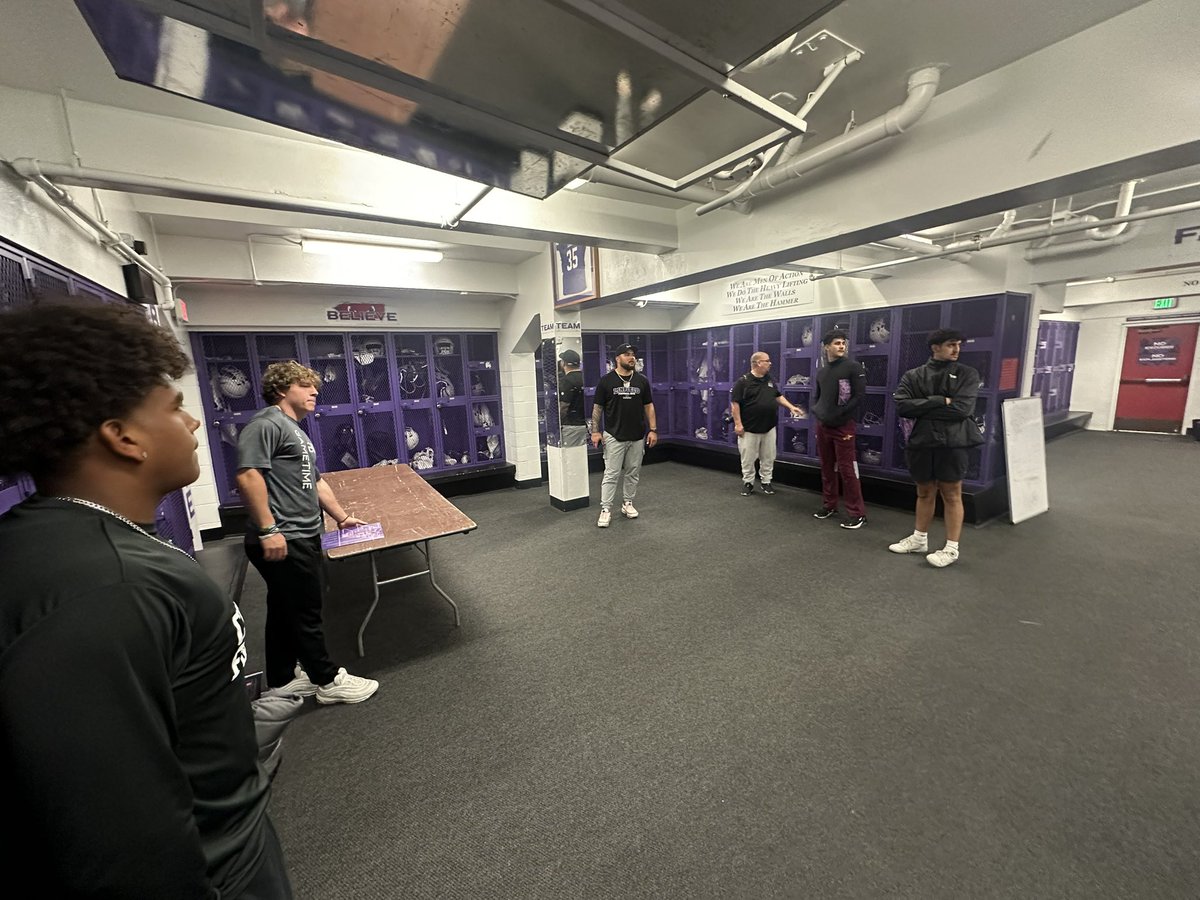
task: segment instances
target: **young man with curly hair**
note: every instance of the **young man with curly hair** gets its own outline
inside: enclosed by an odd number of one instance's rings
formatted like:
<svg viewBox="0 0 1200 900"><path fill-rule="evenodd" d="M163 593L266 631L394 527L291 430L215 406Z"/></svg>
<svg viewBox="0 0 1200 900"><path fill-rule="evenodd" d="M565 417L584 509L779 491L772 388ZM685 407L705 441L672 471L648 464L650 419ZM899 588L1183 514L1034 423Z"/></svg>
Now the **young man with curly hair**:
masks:
<svg viewBox="0 0 1200 900"><path fill-rule="evenodd" d="M342 528L366 524L345 511L318 469L315 449L299 423L315 408L321 380L316 372L293 360L269 365L262 378L262 395L269 405L257 413L239 435L237 484L249 513L245 547L248 558L267 583L267 614L265 650L265 673L268 686L315 698L320 704L357 703L369 699L380 687L377 681L352 675L332 661L326 646L322 617L325 576L322 547L323 510Z"/></svg>
<svg viewBox="0 0 1200 900"><path fill-rule="evenodd" d="M6 582L0 597L0 763L6 816L14 825L0 852L5 869L31 873L40 896L281 900L292 897L279 845L267 816L269 782L258 762L258 746L243 677L246 656L244 623L236 605L184 551L155 537L155 510L164 495L196 480L199 471L194 434L200 423L183 408L181 394L172 383L189 365L176 340L131 305L44 305L0 314L0 474L31 473L38 493L0 518L0 569Z"/></svg>

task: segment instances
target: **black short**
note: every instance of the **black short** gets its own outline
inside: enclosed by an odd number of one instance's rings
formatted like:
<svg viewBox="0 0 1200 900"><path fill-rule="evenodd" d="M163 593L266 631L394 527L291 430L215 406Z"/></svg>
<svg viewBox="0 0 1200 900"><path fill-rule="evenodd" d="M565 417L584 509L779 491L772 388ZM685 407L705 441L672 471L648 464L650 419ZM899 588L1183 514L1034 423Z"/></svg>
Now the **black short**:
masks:
<svg viewBox="0 0 1200 900"><path fill-rule="evenodd" d="M969 450L962 448L907 448L906 453L906 462L912 478L918 483L939 482L960 482L965 478L969 464Z"/></svg>

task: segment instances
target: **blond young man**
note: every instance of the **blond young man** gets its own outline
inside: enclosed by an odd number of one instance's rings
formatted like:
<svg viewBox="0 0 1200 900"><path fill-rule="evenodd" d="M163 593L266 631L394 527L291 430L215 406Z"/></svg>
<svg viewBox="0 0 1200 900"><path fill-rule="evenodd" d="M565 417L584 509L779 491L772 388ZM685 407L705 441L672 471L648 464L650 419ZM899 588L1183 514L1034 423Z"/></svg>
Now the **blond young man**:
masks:
<svg viewBox="0 0 1200 900"><path fill-rule="evenodd" d="M371 697L379 687L377 681L352 675L331 660L324 637L322 606L326 583L321 540L324 510L342 529L366 523L347 513L319 472L315 448L299 424L315 408L321 382L319 374L295 361L270 364L262 378L262 395L270 405L256 414L239 435L237 484L249 512L245 549L249 559L267 583L266 676L268 686L315 698L320 704L359 703Z"/></svg>

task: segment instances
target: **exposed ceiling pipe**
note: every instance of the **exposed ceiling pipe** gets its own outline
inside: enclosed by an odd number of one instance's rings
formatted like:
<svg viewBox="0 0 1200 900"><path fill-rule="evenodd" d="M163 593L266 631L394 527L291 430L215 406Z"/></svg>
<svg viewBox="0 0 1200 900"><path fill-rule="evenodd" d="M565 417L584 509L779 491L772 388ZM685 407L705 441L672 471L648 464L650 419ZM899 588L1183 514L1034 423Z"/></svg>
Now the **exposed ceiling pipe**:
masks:
<svg viewBox="0 0 1200 900"><path fill-rule="evenodd" d="M1003 215L1001 223L992 231L989 237L996 238L1008 233L1012 228L1016 218L1016 209L1009 209Z"/></svg>
<svg viewBox="0 0 1200 900"><path fill-rule="evenodd" d="M901 235L873 243L885 247L923 255L934 255L939 253L942 247L932 242L926 242ZM970 261L970 255L964 254L947 255L942 258L958 262L966 262Z"/></svg>
<svg viewBox="0 0 1200 900"><path fill-rule="evenodd" d="M130 193L216 203L312 215L326 215L344 219L409 227L438 229L442 223L428 220L389 215L365 204L349 204L222 186L203 184L176 179L72 166L23 158L6 162L23 177L39 173L60 184L93 187ZM550 233L535 229L509 229L484 222L465 222L464 230L474 233L515 236L521 239L541 241L550 239ZM675 248L666 246L612 240L604 245L639 252L663 253Z"/></svg>
<svg viewBox="0 0 1200 900"><path fill-rule="evenodd" d="M962 240L951 243L938 252L927 256L916 256L813 275L813 281L858 274L864 272L882 269L966 251L976 251L1009 244L1020 243L1051 236L1083 232L1093 227L1105 227L1125 222L1137 222L1187 212L1200 210L1200 200L1139 212L1134 212L1122 217L1097 220L1094 224L1090 222L1078 222L1066 225L1053 225L1029 229L1019 229L997 238L984 237Z"/></svg>
<svg viewBox="0 0 1200 900"><path fill-rule="evenodd" d="M469 212L492 191L493 187L489 185L481 188L474 197L452 216L443 223L443 227L453 229L457 227L468 212Z"/></svg>
<svg viewBox="0 0 1200 900"><path fill-rule="evenodd" d="M169 302L160 305L171 309L174 305L173 285L168 276L144 258L118 234L77 203L70 194L56 185L43 174L35 160L16 160L9 165L25 180L38 186L59 206L73 215L89 227L101 238L103 245L145 271L156 284L164 288L168 294Z"/></svg>
<svg viewBox="0 0 1200 900"><path fill-rule="evenodd" d="M720 192L697 184L677 191L654 185L631 176L598 167L593 168L577 177L589 183L602 184L668 197L687 202L707 203L725 196ZM747 211L743 206L734 206L740 212Z"/></svg>
<svg viewBox="0 0 1200 900"><path fill-rule="evenodd" d="M804 138L801 134L779 145L772 150L761 168L757 169L749 179L714 200L704 204L695 211L700 216L736 201L754 196L770 189L781 176L780 184L796 176L787 174L810 156L816 155L825 147L839 140L835 139L807 154L797 154L798 143ZM823 80L814 91L810 93L797 115L802 118L808 114L846 67L862 58L862 52L855 51L823 69ZM765 188L755 188L760 180L769 186ZM935 91L938 73L935 69Z"/></svg>
<svg viewBox="0 0 1200 900"><path fill-rule="evenodd" d="M1138 180L1131 180L1122 184L1118 197L1115 213L1115 217L1121 217L1129 214ZM1129 223L1124 222L1112 226L1094 228L1087 231L1086 235L1094 241L1109 241L1118 236L1129 227Z"/></svg>
<svg viewBox="0 0 1200 900"><path fill-rule="evenodd" d="M748 199L771 191L820 166L867 146L904 132L923 116L936 93L940 80L940 67L928 65L910 75L907 86L908 94L903 102L882 115L840 136L831 139L807 152L796 156L787 163L772 170L765 170L753 185L743 190L739 196ZM722 206L723 202L713 202L697 209L697 215L702 215Z"/></svg>
<svg viewBox="0 0 1200 900"><path fill-rule="evenodd" d="M1050 243L1043 246L1030 247L1025 250L1024 257L1027 261L1033 261L1076 253L1097 251L1127 243L1136 237L1144 224L1140 222L1124 222L1114 226L1122 229L1113 237L1101 242L1091 237L1091 231L1084 232L1087 237L1070 241Z"/></svg>

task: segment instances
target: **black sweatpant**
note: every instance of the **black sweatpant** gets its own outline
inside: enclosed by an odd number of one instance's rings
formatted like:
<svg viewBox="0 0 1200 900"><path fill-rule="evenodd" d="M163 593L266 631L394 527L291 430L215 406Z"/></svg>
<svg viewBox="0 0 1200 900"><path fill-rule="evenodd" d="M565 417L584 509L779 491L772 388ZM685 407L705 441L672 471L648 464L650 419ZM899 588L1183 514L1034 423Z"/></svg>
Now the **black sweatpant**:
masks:
<svg viewBox="0 0 1200 900"><path fill-rule="evenodd" d="M267 616L265 632L265 671L268 687L280 687L295 678L294 667L298 661L312 682L318 685L329 684L337 673L337 667L330 658L326 647L322 619L322 605L326 584L320 536L308 538L291 538L287 540L288 555L280 561L265 561L260 543L247 541L245 548L248 559L261 574L267 586Z"/></svg>

